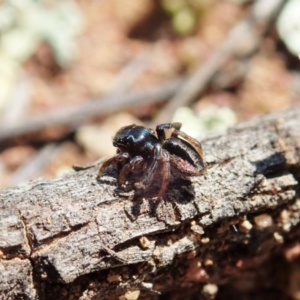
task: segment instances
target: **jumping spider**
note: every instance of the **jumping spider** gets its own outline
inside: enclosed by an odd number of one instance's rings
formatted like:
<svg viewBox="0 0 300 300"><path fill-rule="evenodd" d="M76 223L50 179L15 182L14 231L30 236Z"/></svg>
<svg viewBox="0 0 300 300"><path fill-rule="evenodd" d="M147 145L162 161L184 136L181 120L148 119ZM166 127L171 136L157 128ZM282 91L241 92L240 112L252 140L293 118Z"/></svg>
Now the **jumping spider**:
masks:
<svg viewBox="0 0 300 300"><path fill-rule="evenodd" d="M103 173L108 167L113 166L119 170L119 176L118 183L123 188L129 177L134 179L133 189L140 191L151 192L154 188L157 199L161 199L165 192L171 179L171 175L176 174L184 176L198 176L204 174L206 170L201 144L196 140L180 130L182 123L168 123L158 125L155 130L135 125L135 124L123 127L118 131L113 139L113 144L117 149L117 154L103 163L99 171L97 178L101 177ZM174 129L170 138L166 138L165 129Z"/></svg>

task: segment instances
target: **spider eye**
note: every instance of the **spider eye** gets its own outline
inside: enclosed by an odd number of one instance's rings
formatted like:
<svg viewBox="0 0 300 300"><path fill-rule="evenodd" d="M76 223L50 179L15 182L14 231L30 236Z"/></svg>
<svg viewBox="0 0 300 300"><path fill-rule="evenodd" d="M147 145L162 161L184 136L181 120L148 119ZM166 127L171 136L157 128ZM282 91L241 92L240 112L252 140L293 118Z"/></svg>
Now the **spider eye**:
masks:
<svg viewBox="0 0 300 300"><path fill-rule="evenodd" d="M114 146L122 149L125 150L130 147L134 144L134 141L132 135L131 135L126 132L118 132L113 141L113 144Z"/></svg>

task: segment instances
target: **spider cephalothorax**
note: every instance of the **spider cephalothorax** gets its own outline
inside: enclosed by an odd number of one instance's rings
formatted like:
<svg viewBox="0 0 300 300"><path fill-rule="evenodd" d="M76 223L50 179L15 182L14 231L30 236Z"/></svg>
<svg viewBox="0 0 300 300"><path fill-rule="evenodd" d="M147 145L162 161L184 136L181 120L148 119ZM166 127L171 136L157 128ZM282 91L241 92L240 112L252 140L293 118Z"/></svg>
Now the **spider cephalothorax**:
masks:
<svg viewBox="0 0 300 300"><path fill-rule="evenodd" d="M206 170L201 144L196 140L180 130L182 123L168 123L158 125L155 130L135 125L135 124L123 127L118 131L113 139L113 144L117 149L117 154L113 157L104 162L99 171L98 178L102 175L105 169L110 166L115 166L119 171L119 183L122 187L129 177L134 178L135 182L133 186L137 190L150 191L155 187L157 199L160 199L164 194L171 179L172 174L176 173L185 176L198 176L204 174ZM165 133L165 129L174 129L170 138L166 138Z"/></svg>

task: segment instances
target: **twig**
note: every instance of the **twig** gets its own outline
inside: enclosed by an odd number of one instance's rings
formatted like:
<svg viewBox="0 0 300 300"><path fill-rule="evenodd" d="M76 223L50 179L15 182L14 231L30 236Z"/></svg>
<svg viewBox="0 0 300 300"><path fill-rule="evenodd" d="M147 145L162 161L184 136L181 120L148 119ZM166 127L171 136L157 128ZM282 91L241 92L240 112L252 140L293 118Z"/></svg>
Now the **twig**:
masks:
<svg viewBox="0 0 300 300"><path fill-rule="evenodd" d="M151 60L151 56L150 54L152 50L152 46L148 48L133 59L127 64L125 66L118 74L111 86L110 91L112 93L118 93L120 94L129 88L136 80L145 70L149 65Z"/></svg>
<svg viewBox="0 0 300 300"><path fill-rule="evenodd" d="M75 106L66 107L60 110L52 111L42 115L25 120L21 123L10 126L3 126L0 130L0 141L6 139L40 130L48 126L59 125L64 125L83 120L89 117L98 115L99 116L118 111L125 108L133 105L137 105L142 103L157 102L163 101L175 94L184 80L184 77L180 77L156 87L140 91L128 92L126 95L120 96L118 92L117 95L113 95L91 100L82 104Z"/></svg>
<svg viewBox="0 0 300 300"><path fill-rule="evenodd" d="M256 1L248 17L237 24L230 32L227 38L220 47L217 48L214 53L210 56L206 62L200 64L196 72L189 77L174 97L160 112L155 119L154 123L157 124L170 121L176 109L180 106L186 105L190 102L194 100L196 96L200 94L205 88L212 78L228 58L236 53L239 44L243 46L244 42L251 35L256 36L259 40L269 27L269 24L278 13L286 0L268 0L266 1Z"/></svg>

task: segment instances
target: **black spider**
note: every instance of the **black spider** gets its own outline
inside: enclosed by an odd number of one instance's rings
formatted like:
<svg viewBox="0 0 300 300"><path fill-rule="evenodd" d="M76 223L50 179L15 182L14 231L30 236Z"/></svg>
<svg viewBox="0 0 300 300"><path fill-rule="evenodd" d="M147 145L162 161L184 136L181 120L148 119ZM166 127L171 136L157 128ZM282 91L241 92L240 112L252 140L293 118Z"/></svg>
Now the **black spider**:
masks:
<svg viewBox="0 0 300 300"><path fill-rule="evenodd" d="M118 131L113 139L113 144L117 149L117 154L104 162L99 171L97 178L101 177L106 168L113 166L119 170L119 183L122 188L129 178L134 178L134 189L141 191L152 191L155 187L155 194L159 200L164 194L170 181L172 175L176 173L185 176L198 176L204 174L206 170L201 144L196 140L180 130L182 123L168 123L158 125L155 130L135 125L135 124L123 127ZM170 138L166 138L165 133L165 129L174 129Z"/></svg>

